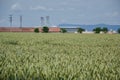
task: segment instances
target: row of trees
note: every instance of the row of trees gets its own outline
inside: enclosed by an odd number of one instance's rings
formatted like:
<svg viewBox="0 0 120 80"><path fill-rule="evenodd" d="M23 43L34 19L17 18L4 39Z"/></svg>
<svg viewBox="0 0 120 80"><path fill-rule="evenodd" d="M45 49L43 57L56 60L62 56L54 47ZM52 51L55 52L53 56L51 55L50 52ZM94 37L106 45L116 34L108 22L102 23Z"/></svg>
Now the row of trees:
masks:
<svg viewBox="0 0 120 80"><path fill-rule="evenodd" d="M106 27L100 28L102 27L98 27L92 30L96 33L104 32L102 33L107 33L108 32L108 28ZM119 33L120 33L120 28L116 31Z"/></svg>
<svg viewBox="0 0 120 80"><path fill-rule="evenodd" d="M106 27L102 28L98 27L92 30L96 33L100 33L102 31L105 33L109 32L108 31L108 29ZM80 33L81 33L86 30L82 28L78 28L77 32ZM68 31L67 30L63 28L60 30L64 33Z"/></svg>
<svg viewBox="0 0 120 80"><path fill-rule="evenodd" d="M42 29L42 30L44 33L48 33L49 32L49 28L46 26L45 25ZM34 31L34 32L39 33L39 28L35 28Z"/></svg>
<svg viewBox="0 0 120 80"><path fill-rule="evenodd" d="M120 29L119 27L118 32L120 35Z"/></svg>
<svg viewBox="0 0 120 80"><path fill-rule="evenodd" d="M102 30L103 33L107 33L108 32L108 28L106 27L100 28L102 27L97 27L92 30L96 33L100 33ZM44 33L48 33L49 32L49 28L46 26L45 25L42 29L42 30ZM77 32L80 33L81 33L86 30L82 28L78 28ZM68 31L64 28L61 28L61 31L59 32L65 33ZM34 32L39 33L39 28L36 28L35 27ZM120 33L120 27L117 32Z"/></svg>
<svg viewBox="0 0 120 80"><path fill-rule="evenodd" d="M101 31L105 33L109 32L108 31L108 28L104 27L103 28L99 27L96 28L92 30L96 33L100 33Z"/></svg>
<svg viewBox="0 0 120 80"><path fill-rule="evenodd" d="M80 33L81 33L86 30L82 28L78 28L77 32ZM67 31L65 28L61 28L61 32L64 33L68 32Z"/></svg>
<svg viewBox="0 0 120 80"><path fill-rule="evenodd" d="M108 32L108 28L106 27L100 28L102 27L97 27L92 30L96 33L104 32L102 33L107 33ZM81 33L86 30L82 28L78 28L77 32L80 33ZM61 29L63 33L67 32L67 30L62 28L63 29ZM119 33L120 33L120 28L116 31Z"/></svg>

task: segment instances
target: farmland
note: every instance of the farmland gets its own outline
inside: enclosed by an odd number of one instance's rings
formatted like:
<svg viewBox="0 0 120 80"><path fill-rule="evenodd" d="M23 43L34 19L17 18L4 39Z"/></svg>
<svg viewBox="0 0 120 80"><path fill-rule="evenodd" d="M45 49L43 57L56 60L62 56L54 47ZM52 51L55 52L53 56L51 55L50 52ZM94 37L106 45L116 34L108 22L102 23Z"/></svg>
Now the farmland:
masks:
<svg viewBox="0 0 120 80"><path fill-rule="evenodd" d="M66 34L58 33L7 33L0 33L0 80L120 80L120 35L118 34L76 34L64 33Z"/></svg>

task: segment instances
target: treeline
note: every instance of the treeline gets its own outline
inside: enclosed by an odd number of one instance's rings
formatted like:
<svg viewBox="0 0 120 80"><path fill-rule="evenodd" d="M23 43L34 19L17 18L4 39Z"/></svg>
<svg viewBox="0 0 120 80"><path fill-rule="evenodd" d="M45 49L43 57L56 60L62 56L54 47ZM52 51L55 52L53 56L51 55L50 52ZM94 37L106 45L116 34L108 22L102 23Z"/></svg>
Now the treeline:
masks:
<svg viewBox="0 0 120 80"><path fill-rule="evenodd" d="M46 26L45 25L42 29L43 34L44 33L48 33L49 32L49 28ZM34 31L34 32L39 33L39 31L40 33L39 28L35 28Z"/></svg>
<svg viewBox="0 0 120 80"><path fill-rule="evenodd" d="M109 31L107 27L102 27L104 28L98 27L94 28L93 31L94 33L98 33L98 34L102 32L103 33L108 33L108 31ZM48 33L49 31L49 27L45 26L43 26L42 31L44 33ZM77 31L77 33L81 33L85 31L86 30L82 28L78 28ZM61 28L60 31L62 33L66 33L68 31L64 28ZM34 31L34 32L39 33L39 31L40 33L39 28L35 28ZM116 31L119 33L120 33L120 28Z"/></svg>
<svg viewBox="0 0 120 80"><path fill-rule="evenodd" d="M104 33L108 33L108 31L109 31L107 27L102 27L104 28L98 27L94 28L92 31L95 33L102 33L100 32ZM78 28L77 33L81 33L85 31L86 30L82 28ZM61 32L64 33L68 31L64 28L61 28ZM120 28L116 31L119 33L120 33ZM112 31L111 30L111 32L112 32Z"/></svg>

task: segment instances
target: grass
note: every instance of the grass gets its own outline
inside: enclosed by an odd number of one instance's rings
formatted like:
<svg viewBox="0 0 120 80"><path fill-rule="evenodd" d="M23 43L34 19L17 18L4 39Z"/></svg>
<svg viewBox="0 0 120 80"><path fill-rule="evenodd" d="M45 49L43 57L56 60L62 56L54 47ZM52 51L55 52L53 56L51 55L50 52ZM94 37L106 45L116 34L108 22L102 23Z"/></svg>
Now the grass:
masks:
<svg viewBox="0 0 120 80"><path fill-rule="evenodd" d="M118 34L111 34L113 35L105 34L69 34L55 33L57 34L51 33L37 33L39 34L33 33L0 33L0 79L3 80L120 80L120 35Z"/></svg>

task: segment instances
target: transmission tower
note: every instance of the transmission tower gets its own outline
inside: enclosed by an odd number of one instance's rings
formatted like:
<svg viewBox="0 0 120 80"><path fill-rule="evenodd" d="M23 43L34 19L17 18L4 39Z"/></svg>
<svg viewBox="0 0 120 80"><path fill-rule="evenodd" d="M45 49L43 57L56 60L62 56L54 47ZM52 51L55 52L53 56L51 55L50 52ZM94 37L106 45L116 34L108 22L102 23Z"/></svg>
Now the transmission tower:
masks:
<svg viewBox="0 0 120 80"><path fill-rule="evenodd" d="M20 28L22 28L22 16L20 16Z"/></svg>
<svg viewBox="0 0 120 80"><path fill-rule="evenodd" d="M12 27L12 15L9 15L10 23L10 27Z"/></svg>
<svg viewBox="0 0 120 80"><path fill-rule="evenodd" d="M41 19L41 26L42 26L46 25L44 23L44 17L39 18Z"/></svg>
<svg viewBox="0 0 120 80"><path fill-rule="evenodd" d="M11 32L12 22L12 15L9 15L10 26L9 31L10 32Z"/></svg>
<svg viewBox="0 0 120 80"><path fill-rule="evenodd" d="M49 21L50 17L48 16L46 16L46 26L50 26L49 23Z"/></svg>

